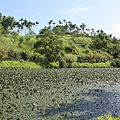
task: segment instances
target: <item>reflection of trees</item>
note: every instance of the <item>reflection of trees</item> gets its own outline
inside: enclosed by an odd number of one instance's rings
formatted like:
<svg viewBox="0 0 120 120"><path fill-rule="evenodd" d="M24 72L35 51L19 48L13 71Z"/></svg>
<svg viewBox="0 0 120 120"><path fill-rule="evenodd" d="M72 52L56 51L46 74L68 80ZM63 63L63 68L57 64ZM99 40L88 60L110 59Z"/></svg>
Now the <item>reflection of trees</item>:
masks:
<svg viewBox="0 0 120 120"><path fill-rule="evenodd" d="M40 114L40 117L45 117L52 116L58 114L64 115L65 118L69 120L71 119L75 119L82 120L82 119L86 120L96 118L105 114L108 114L109 112L115 117L120 116L120 93L116 92L108 92L102 89L92 89L87 93L82 93L78 94L81 95L85 97L86 99L86 97L90 98L89 100L83 99L77 100L72 103L65 104L65 103L60 104L59 107L54 106L50 107L47 108L45 114L44 114L41 112L37 113ZM71 112L71 116L70 114Z"/></svg>

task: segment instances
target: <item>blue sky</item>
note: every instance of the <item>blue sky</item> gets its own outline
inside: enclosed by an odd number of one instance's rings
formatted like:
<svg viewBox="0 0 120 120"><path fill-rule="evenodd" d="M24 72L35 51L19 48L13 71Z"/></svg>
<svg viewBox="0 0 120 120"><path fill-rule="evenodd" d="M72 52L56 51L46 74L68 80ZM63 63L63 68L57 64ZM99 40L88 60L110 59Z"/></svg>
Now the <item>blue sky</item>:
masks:
<svg viewBox="0 0 120 120"><path fill-rule="evenodd" d="M86 28L94 28L95 30L102 29L107 33L120 38L120 0L1 0L0 5L0 12L4 15L9 16L7 15L13 16L16 20L20 20L18 19L23 18L31 21L34 22L38 21L39 23L39 29L40 29L47 25L47 24L51 18L54 22L58 22L58 20L61 20L66 19L67 21L71 21L79 26L82 23L86 24Z"/></svg>

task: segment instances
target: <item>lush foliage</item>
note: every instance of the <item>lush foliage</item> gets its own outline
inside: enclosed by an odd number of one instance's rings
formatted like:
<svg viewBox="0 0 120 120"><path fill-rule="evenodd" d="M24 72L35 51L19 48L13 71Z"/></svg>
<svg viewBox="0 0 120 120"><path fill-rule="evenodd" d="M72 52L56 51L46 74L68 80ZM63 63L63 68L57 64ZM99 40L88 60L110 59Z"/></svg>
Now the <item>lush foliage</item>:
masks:
<svg viewBox="0 0 120 120"><path fill-rule="evenodd" d="M58 24L50 20L47 26L40 30L38 35L35 34L34 28L36 27L37 30L37 28L38 22L34 22L34 23L22 18L18 21L15 21L14 17L8 16L4 16L0 13L0 61L5 60L18 60L22 59L31 61L40 62L43 64L48 64L51 62L58 62L63 61L68 64L69 64L69 68L73 62L86 63L86 62L93 63L106 62L113 61L113 59L120 59L120 40L115 37L112 37L112 35L107 35L103 30L99 30L95 31L94 29L88 29L84 23L83 23L79 26L78 26L70 21L66 21L65 18L63 21L59 20Z"/></svg>
<svg viewBox="0 0 120 120"><path fill-rule="evenodd" d="M31 35L35 35L35 32L32 30L34 30L34 26L36 26L40 23L36 22L27 21L27 20L22 18L18 21L16 21L14 17L2 15L2 13L0 13L0 23L2 26L3 30L0 32L3 34L10 34L8 33L12 34L17 33L17 34L21 34L22 35L23 34L28 35L26 34ZM24 34L23 32L24 29Z"/></svg>
<svg viewBox="0 0 120 120"><path fill-rule="evenodd" d="M75 62L71 64L71 67L76 68L84 67L85 68L91 68L89 67L94 68L101 68L99 67L103 68L107 67L111 67L110 62L106 62L102 63L104 62L94 63L83 63Z"/></svg>
<svg viewBox="0 0 120 120"><path fill-rule="evenodd" d="M56 34L51 33L49 29L45 28L46 29L42 29L39 34L40 35L36 37L40 39L34 44L35 51L39 53L39 54L43 56L43 61L47 62L47 63L55 61L59 61L60 57L60 51L63 50L63 44L61 40L57 38L59 37L55 35Z"/></svg>
<svg viewBox="0 0 120 120"><path fill-rule="evenodd" d="M115 59L111 64L111 66L116 67L120 67L120 59Z"/></svg>
<svg viewBox="0 0 120 120"><path fill-rule="evenodd" d="M0 63L0 67L1 69L8 68L14 69L18 68L22 69L21 68L23 69L24 67L25 69L28 68L35 68L33 69L37 68L41 68L40 64L39 66L33 62L21 61L3 61Z"/></svg>

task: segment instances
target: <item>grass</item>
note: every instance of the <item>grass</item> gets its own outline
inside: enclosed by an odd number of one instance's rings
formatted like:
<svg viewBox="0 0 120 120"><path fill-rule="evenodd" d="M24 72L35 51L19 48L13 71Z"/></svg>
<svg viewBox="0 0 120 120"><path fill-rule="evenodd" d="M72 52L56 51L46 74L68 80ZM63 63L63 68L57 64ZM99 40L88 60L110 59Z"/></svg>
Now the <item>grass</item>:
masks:
<svg viewBox="0 0 120 120"><path fill-rule="evenodd" d="M85 62L87 63L73 62L72 64L68 63L66 64L69 69L69 67L74 68L84 68L82 67L91 68L107 68L111 67L111 63L109 62L105 62L93 63L89 63ZM49 68L59 68L59 62L51 62L49 66L51 67Z"/></svg>
<svg viewBox="0 0 120 120"><path fill-rule="evenodd" d="M0 63L0 67L3 68L42 68L40 66L33 62L29 62L25 61L26 62L12 61L3 61Z"/></svg>
<svg viewBox="0 0 120 120"><path fill-rule="evenodd" d="M3 68L41 68L45 66L41 63L42 64L37 64L33 62L23 61L25 62L13 61L4 61L0 62L0 67ZM72 63L71 67L74 68L80 68L84 67L89 68L97 68L102 67L100 68L104 67L103 68L111 67L110 62L106 62L94 63L83 63L75 62L73 63ZM49 68L59 68L59 62L51 62L49 66ZM69 63L67 66L69 67Z"/></svg>
<svg viewBox="0 0 120 120"><path fill-rule="evenodd" d="M93 68L104 67L111 67L110 62L106 62L92 63L82 63L76 62L72 64L72 67L78 68L81 67Z"/></svg>
<svg viewBox="0 0 120 120"><path fill-rule="evenodd" d="M102 116L98 117L98 120L120 120L120 117L115 118L113 117L112 116L110 113L109 114Z"/></svg>

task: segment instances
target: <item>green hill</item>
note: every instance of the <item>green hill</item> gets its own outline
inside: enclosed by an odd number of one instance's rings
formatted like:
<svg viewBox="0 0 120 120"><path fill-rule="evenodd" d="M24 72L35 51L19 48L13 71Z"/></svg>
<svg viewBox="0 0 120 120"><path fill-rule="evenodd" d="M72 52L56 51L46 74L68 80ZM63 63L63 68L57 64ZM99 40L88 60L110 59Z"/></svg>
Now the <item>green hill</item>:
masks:
<svg viewBox="0 0 120 120"><path fill-rule="evenodd" d="M19 21L15 21L12 16L5 17L1 15L0 22L0 60L3 61L9 60L10 61L19 61L20 59L24 59L24 61L29 61L34 62L45 67L60 66L57 64L61 63L62 67L66 66L69 67L80 67L80 63L90 64L97 63L106 63L111 62L115 59L119 59L120 57L120 40L115 37L112 37L112 35L108 35L102 30L95 31L94 29L87 29L85 24L83 23L78 27L77 25L72 23L65 20L61 21L60 20L58 24L56 24L51 20L50 19L49 25L40 30L38 35L36 35L32 28L35 24L32 24L32 22L23 19ZM35 23L38 24L38 22Z"/></svg>

